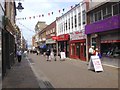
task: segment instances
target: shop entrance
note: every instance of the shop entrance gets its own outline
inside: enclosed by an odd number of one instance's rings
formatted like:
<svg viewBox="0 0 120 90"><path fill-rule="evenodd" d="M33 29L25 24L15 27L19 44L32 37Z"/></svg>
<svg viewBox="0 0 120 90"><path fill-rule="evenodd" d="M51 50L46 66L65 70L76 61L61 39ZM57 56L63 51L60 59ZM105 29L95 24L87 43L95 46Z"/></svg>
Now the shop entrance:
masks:
<svg viewBox="0 0 120 90"><path fill-rule="evenodd" d="M85 53L86 49L86 45L83 41L81 44L80 42L80 59L85 61L86 59L86 51Z"/></svg>

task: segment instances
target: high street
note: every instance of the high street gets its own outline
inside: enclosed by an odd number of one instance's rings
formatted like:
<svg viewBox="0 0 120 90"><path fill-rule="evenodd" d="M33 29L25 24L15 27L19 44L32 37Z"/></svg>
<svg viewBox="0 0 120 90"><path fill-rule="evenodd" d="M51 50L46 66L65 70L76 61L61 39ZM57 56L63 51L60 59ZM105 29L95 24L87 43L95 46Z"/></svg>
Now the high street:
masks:
<svg viewBox="0 0 120 90"><path fill-rule="evenodd" d="M27 59L29 62L32 68L32 69L36 76L38 80L40 87L44 87L43 88L47 85L48 89L49 87L60 88L118 88L118 69L113 67L103 66L104 71L102 72L95 72L87 69L88 67L87 63L82 61L78 60L69 59L69 58L64 61L60 61L58 57L57 61L52 60L50 63L50 61L46 61L46 57L42 55L29 54ZM44 84L43 86L41 83L41 81Z"/></svg>

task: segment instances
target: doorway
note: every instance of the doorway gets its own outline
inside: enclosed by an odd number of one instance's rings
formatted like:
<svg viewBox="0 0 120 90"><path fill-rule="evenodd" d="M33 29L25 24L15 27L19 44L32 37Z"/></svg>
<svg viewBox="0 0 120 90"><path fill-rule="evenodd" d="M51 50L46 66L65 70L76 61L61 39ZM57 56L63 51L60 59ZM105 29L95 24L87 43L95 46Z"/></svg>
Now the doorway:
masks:
<svg viewBox="0 0 120 90"><path fill-rule="evenodd" d="M86 61L86 46L85 42L81 42L83 43L80 43L80 59L84 61Z"/></svg>

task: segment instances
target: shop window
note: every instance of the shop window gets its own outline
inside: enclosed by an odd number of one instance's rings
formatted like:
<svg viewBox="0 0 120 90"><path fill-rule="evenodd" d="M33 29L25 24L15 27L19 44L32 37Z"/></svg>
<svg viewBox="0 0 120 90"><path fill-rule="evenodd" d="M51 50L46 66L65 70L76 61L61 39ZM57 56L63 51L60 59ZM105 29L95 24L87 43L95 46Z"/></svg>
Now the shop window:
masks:
<svg viewBox="0 0 120 90"><path fill-rule="evenodd" d="M96 49L96 37L93 37L92 40L92 46L95 46Z"/></svg>
<svg viewBox="0 0 120 90"><path fill-rule="evenodd" d="M72 51L71 55L74 55L75 53L75 44L72 44L72 48L71 53Z"/></svg>
<svg viewBox="0 0 120 90"><path fill-rule="evenodd" d="M102 56L112 57L116 58L120 58L120 43L118 42L114 43L101 43L101 52Z"/></svg>

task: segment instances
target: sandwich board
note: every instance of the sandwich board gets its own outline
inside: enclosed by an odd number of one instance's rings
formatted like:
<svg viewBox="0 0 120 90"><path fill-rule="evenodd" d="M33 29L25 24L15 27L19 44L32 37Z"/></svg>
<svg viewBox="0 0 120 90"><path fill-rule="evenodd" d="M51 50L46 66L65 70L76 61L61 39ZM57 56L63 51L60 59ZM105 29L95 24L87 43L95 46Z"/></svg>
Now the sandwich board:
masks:
<svg viewBox="0 0 120 90"><path fill-rule="evenodd" d="M100 58L98 57L100 56L91 56L88 67L88 69L95 70L95 72L99 71L103 71L103 69Z"/></svg>
<svg viewBox="0 0 120 90"><path fill-rule="evenodd" d="M65 59L66 58L65 53L66 52L61 52L60 51L61 59Z"/></svg>

